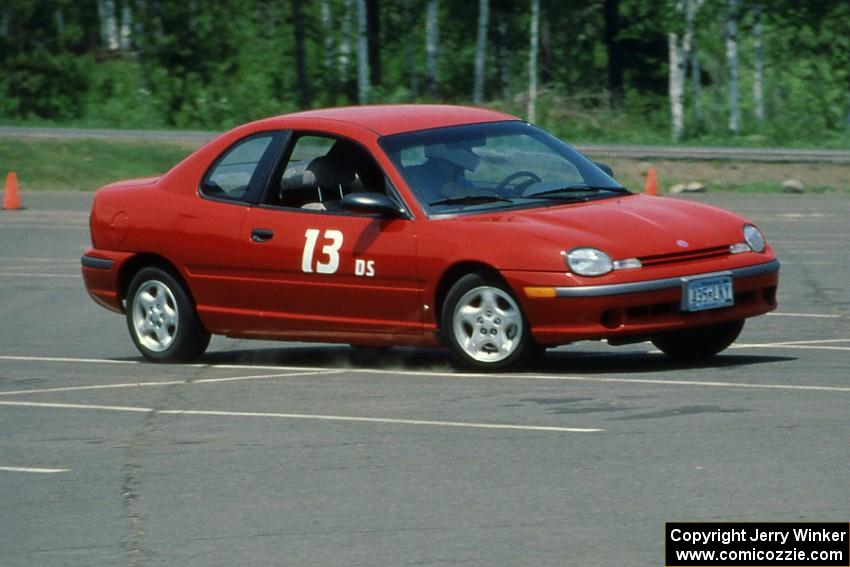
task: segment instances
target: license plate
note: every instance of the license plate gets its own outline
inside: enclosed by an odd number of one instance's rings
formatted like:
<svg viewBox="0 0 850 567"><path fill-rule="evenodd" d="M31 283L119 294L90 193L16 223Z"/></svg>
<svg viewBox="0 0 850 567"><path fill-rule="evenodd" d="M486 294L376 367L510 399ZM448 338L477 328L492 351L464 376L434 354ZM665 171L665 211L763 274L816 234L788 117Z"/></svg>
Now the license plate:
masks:
<svg viewBox="0 0 850 567"><path fill-rule="evenodd" d="M731 275L719 275L695 279L687 278L682 278L682 300L681 307L683 311L695 312L726 307L734 304L734 297Z"/></svg>

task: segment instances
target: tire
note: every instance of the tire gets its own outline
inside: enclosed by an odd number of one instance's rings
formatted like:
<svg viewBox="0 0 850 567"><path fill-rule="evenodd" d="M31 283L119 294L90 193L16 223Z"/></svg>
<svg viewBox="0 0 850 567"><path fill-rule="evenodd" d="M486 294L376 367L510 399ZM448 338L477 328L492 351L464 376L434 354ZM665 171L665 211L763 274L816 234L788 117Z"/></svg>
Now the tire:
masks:
<svg viewBox="0 0 850 567"><path fill-rule="evenodd" d="M137 348L145 358L155 362L185 362L197 359L203 354L210 341L210 334L203 326L199 319L194 305L184 287L173 275L157 267L147 267L140 270L133 278L128 288L126 314L127 325L131 337Z"/></svg>
<svg viewBox="0 0 850 567"><path fill-rule="evenodd" d="M487 371L501 370L519 365L532 355L540 352L530 335L530 327L518 303L506 285L490 277L475 272L462 277L451 287L442 306L441 317L441 333L444 342L452 352L455 362L463 368Z"/></svg>
<svg viewBox="0 0 850 567"><path fill-rule="evenodd" d="M667 333L658 336L652 339L652 343L663 352L674 359L685 360L700 360L709 358L724 350L736 340L744 326L744 320L730 322Z"/></svg>

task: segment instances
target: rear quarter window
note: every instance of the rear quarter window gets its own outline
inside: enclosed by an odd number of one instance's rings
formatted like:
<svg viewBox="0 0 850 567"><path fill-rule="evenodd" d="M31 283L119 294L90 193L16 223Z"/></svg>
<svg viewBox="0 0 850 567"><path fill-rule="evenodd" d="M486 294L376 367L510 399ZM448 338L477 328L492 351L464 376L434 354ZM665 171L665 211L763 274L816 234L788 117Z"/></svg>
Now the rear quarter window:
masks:
<svg viewBox="0 0 850 567"><path fill-rule="evenodd" d="M201 186L201 192L208 197L240 201L244 199L260 163L274 140L274 135L270 133L251 137L237 143L226 151L216 162L206 175Z"/></svg>

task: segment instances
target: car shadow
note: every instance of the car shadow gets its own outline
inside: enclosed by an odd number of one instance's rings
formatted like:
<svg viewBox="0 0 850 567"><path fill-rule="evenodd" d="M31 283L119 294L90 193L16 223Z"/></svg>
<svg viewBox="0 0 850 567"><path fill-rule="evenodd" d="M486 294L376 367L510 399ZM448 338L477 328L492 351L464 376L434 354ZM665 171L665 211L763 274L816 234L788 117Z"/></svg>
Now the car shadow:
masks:
<svg viewBox="0 0 850 567"><path fill-rule="evenodd" d="M464 373L454 366L447 350L400 347L366 351L345 346L327 345L294 345L277 348L251 348L209 352L196 362L203 364L217 365L277 366L338 369L368 369L382 371L408 371ZM618 349L596 350L585 350L576 347L547 352L538 360L510 372L516 374L553 374L576 373L591 375L598 374L625 374L666 372L708 368L718 369L794 361L797 357L787 356L740 354L732 352L723 353L704 361L678 361L660 353L641 351L622 351Z"/></svg>
<svg viewBox="0 0 850 567"><path fill-rule="evenodd" d="M620 352L613 350L602 352L563 351L547 352L544 358L526 368L526 371L592 374L622 374L651 373L709 368L718 369L773 363L795 361L797 357L770 355L759 355L723 353L702 361L689 361L677 360L660 353L636 351Z"/></svg>

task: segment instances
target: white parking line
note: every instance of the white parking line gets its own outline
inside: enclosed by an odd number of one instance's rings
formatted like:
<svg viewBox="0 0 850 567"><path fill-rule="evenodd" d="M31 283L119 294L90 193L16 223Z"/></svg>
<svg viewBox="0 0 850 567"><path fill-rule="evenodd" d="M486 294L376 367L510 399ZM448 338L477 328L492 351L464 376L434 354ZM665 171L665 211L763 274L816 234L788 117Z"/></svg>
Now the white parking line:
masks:
<svg viewBox="0 0 850 567"><path fill-rule="evenodd" d="M0 257L0 262L18 262L39 263L62 264L69 264L80 265L79 259L57 258L33 257Z"/></svg>
<svg viewBox="0 0 850 567"><path fill-rule="evenodd" d="M793 349L850 351L850 346L833 346L829 343L850 343L850 339L821 339L817 340L790 341L766 343L739 343L731 345L729 349L748 349L753 348L776 349Z"/></svg>
<svg viewBox="0 0 850 567"><path fill-rule="evenodd" d="M79 263L74 264L76 265L54 266L32 265L33 264L25 265L4 265L0 264L0 272L16 273L22 271L37 269L74 269Z"/></svg>
<svg viewBox="0 0 850 567"><path fill-rule="evenodd" d="M4 355L0 355L0 360L27 362L60 363L89 364L143 365L151 365L147 362L142 360L125 360L86 358L63 357L47 357ZM328 369L325 367L316 367L273 365L227 364L214 364L194 363L192 364L180 364L179 367L192 368L259 370L272 370L321 371Z"/></svg>
<svg viewBox="0 0 850 567"><path fill-rule="evenodd" d="M5 466L0 466L0 471L9 472L31 473L40 474L51 474L69 472L71 469L53 468L41 468L27 467Z"/></svg>
<svg viewBox="0 0 850 567"><path fill-rule="evenodd" d="M284 377L288 378L292 377L313 375L336 374L346 371L342 369L328 369L330 370L297 372L270 374L263 375L219 378L193 380L191 383L196 384L201 384L218 383L239 381L268 379Z"/></svg>
<svg viewBox="0 0 850 567"><path fill-rule="evenodd" d="M681 380L644 379L628 378L610 378L577 376L514 374L458 374L384 370L376 369L369 370L359 369L351 372L366 373L433 376L438 377L467 378L483 378L521 380L543 380L566 381L601 383L616 383L672 386L691 386L725 388L765 389L780 390L796 390L850 392L850 387L783 384L767 384Z"/></svg>
<svg viewBox="0 0 850 567"><path fill-rule="evenodd" d="M175 385L206 384L240 381L268 379L311 375L332 374L343 372L343 370L326 370L324 371L293 372L259 375L193 380L178 380L147 382L139 382L62 387L5 391L0 391L0 396L24 395L33 394L99 390L171 386Z"/></svg>
<svg viewBox="0 0 850 567"><path fill-rule="evenodd" d="M1 406L11 406L41 408L86 410L139 413L154 413L166 415L202 416L217 417L245 417L342 422L389 424L482 429L493 429L523 431L580 433L601 432L603 429L493 423L462 422L370 417L270 412L242 412L236 411L159 409L144 407L76 404L0 401Z"/></svg>
<svg viewBox="0 0 850 567"><path fill-rule="evenodd" d="M13 223L0 223L0 229L12 228L13 229L39 229L70 230L79 231L87 228L85 224L74 224L58 225L38 223L33 224Z"/></svg>
<svg viewBox="0 0 850 567"><path fill-rule="evenodd" d="M768 242L773 245L796 245L798 246L815 245L819 247L827 246L832 244L842 246L844 245L840 241L818 240L780 240L772 239Z"/></svg>
<svg viewBox="0 0 850 567"><path fill-rule="evenodd" d="M313 367L304 367L233 365L226 364L218 365L188 364L184 367L204 367L212 369L221 368L257 370L262 369L301 371L318 374L331 370L337 373L349 372L355 374L376 374L396 376L418 376L455 379L515 380L524 381L560 381L659 385L664 386L690 386L724 388L846 392L850 392L850 387L815 385L742 383L687 380L674 380L627 378L610 378L548 374L506 374L484 373L465 373L446 371L415 371L396 369L383 369L349 368L333 369ZM89 359L22 357L0 355L0 360L21 360L39 362L47 362L108 363L124 363L139 364L134 361L116 361L105 359ZM747 344L733 345L729 348L795 348L793 343L775 343L771 344ZM850 339L828 339L827 342L850 342ZM846 347L820 347L844 350Z"/></svg>
<svg viewBox="0 0 850 567"><path fill-rule="evenodd" d="M790 265L801 265L824 266L841 265L845 264L841 262L819 261L807 261L785 260L783 258L782 263L783 266Z"/></svg>
<svg viewBox="0 0 850 567"><path fill-rule="evenodd" d="M785 341L766 343L760 343L738 344L732 346L746 346L750 347L765 346L781 346L804 345L817 345L829 343L850 343L850 339L817 339L813 340Z"/></svg>
<svg viewBox="0 0 850 567"><path fill-rule="evenodd" d="M50 388L4 391L0 391L0 396L6 396L36 394L95 390L154 387L159 387L184 384L188 382L181 380L175 380L174 381L144 382L94 385L84 386L77 386Z"/></svg>
<svg viewBox="0 0 850 567"><path fill-rule="evenodd" d="M26 356L0 355L0 360L31 362L66 363L72 363L111 364L139 364L139 361L133 360L118 360L104 359L82 358L58 357L42 357Z"/></svg>
<svg viewBox="0 0 850 567"><path fill-rule="evenodd" d="M776 312L772 312L767 314L768 316L777 317L788 317L811 318L818 318L831 319L842 318L842 315L830 314L800 313Z"/></svg>
<svg viewBox="0 0 850 567"><path fill-rule="evenodd" d="M18 272L14 273L0 273L0 277L10 277L45 278L68 279L81 279L81 274L57 274L53 273Z"/></svg>
<svg viewBox="0 0 850 567"><path fill-rule="evenodd" d="M850 347L831 346L819 345L797 345L780 343L778 344L760 344L752 345L746 344L738 345L734 345L728 348L744 349L749 348L780 349L818 350L850 351Z"/></svg>

